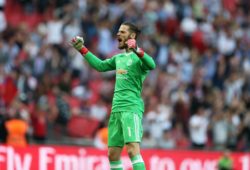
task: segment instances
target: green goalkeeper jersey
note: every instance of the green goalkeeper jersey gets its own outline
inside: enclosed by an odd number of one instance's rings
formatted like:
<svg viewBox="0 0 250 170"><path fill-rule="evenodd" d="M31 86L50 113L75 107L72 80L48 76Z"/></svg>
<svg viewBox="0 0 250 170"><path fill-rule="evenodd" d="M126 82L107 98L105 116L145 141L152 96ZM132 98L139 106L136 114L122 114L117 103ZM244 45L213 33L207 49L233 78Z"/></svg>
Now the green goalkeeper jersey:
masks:
<svg viewBox="0 0 250 170"><path fill-rule="evenodd" d="M85 58L92 68L96 69L98 71L103 72L107 71L116 70L116 80L113 100L112 105L112 112L119 112L130 111L140 113L144 113L144 103L141 96L142 89L143 83L149 71L155 68L155 63L153 59L148 54L144 53L144 56L140 59L134 52L122 53L116 55L111 58L105 60L101 60L89 51L85 56Z"/></svg>

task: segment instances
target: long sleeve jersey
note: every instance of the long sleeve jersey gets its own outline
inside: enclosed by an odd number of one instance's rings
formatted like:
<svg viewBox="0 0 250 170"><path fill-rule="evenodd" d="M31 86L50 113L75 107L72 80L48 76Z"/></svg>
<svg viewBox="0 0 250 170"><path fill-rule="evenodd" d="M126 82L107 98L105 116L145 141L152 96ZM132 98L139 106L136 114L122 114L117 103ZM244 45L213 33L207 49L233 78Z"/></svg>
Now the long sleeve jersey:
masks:
<svg viewBox="0 0 250 170"><path fill-rule="evenodd" d="M144 53L144 57L140 58L133 52L122 53L115 55L111 58L105 60L101 60L92 53L88 52L85 56L86 61L90 64L90 66L98 71L103 72L107 71L116 70L116 80L115 84L114 95L112 103L112 112L122 112L127 111L131 112L144 113L144 103L141 96L142 89L143 83L146 77L150 70L154 69L156 66L154 60L146 53Z"/></svg>

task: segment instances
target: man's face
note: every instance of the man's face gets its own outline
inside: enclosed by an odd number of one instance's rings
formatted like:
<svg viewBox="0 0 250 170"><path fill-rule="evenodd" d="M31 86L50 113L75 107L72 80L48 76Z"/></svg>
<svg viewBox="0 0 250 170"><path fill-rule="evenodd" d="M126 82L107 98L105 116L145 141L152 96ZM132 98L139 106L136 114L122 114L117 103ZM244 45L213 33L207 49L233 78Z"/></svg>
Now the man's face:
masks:
<svg viewBox="0 0 250 170"><path fill-rule="evenodd" d="M131 34L129 31L129 26L125 25L121 25L119 29L117 34L118 46L119 49L123 49L127 48L127 44L126 44L128 39L130 38L130 34Z"/></svg>

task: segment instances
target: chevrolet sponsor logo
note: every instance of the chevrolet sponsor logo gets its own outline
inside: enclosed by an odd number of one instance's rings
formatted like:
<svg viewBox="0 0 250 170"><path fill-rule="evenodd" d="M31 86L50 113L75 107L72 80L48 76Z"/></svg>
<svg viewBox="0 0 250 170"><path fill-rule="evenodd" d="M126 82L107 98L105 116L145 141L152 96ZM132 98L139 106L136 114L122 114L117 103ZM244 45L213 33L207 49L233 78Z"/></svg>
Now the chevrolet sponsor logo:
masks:
<svg viewBox="0 0 250 170"><path fill-rule="evenodd" d="M119 69L115 71L117 72L115 73L120 74L127 74L128 71L127 70Z"/></svg>

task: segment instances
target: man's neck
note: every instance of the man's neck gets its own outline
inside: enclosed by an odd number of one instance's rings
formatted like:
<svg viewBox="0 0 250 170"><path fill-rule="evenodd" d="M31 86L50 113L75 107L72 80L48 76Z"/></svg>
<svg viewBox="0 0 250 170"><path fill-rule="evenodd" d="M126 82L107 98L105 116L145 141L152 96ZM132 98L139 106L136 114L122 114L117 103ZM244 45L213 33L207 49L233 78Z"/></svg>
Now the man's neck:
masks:
<svg viewBox="0 0 250 170"><path fill-rule="evenodd" d="M130 49L126 48L125 51L127 53L131 51Z"/></svg>

